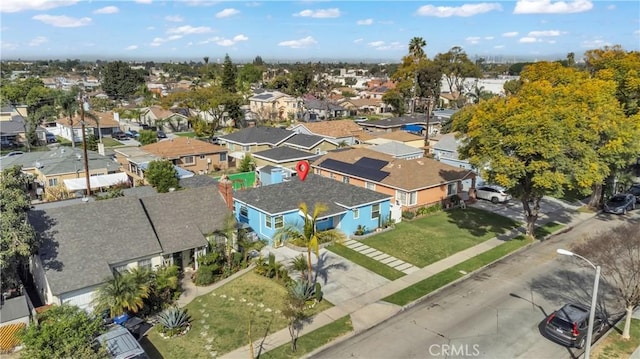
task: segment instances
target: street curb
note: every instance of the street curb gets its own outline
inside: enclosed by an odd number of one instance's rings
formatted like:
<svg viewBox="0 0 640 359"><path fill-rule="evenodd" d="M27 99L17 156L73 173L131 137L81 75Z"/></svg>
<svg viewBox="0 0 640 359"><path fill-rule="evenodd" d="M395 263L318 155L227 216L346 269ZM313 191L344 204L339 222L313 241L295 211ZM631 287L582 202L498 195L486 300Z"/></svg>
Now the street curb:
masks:
<svg viewBox="0 0 640 359"><path fill-rule="evenodd" d="M330 342L303 356L303 358L309 358L324 351L337 344L339 344L361 333L365 333L387 322L399 313L403 312L425 301L439 292L464 280L494 264L510 256L525 250L535 245L540 244L557 235L562 234L574 228L575 226L593 218L602 211L598 211L583 220L567 226L559 231L552 233L538 240L535 240L481 267L431 292L420 298L401 307L400 311L382 320L368 328L360 330L355 330L345 335L335 339ZM435 275L441 272L439 272L434 274Z"/></svg>

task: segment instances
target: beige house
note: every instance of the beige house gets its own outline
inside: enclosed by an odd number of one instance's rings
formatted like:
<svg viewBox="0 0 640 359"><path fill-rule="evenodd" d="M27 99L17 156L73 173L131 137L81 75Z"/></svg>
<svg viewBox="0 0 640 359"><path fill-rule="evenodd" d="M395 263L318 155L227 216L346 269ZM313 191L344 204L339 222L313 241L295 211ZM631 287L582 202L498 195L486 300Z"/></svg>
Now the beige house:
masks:
<svg viewBox="0 0 640 359"><path fill-rule="evenodd" d="M221 146L212 144L207 142L187 137L182 137L179 136L147 145L141 147L142 151L160 158L169 160L175 165L196 174L205 174L227 168L227 149Z"/></svg>
<svg viewBox="0 0 640 359"><path fill-rule="evenodd" d="M249 107L250 111L256 114L260 120L277 121L295 120L296 115L302 111L301 101L299 99L278 91L263 91L265 92L256 93L249 98Z"/></svg>
<svg viewBox="0 0 640 359"><path fill-rule="evenodd" d="M171 111L158 106L151 106L141 110L141 122L154 126L157 126L159 130L177 131L181 131L186 129L188 122L188 117L182 114Z"/></svg>
<svg viewBox="0 0 640 359"><path fill-rule="evenodd" d="M391 142L399 142L409 146L421 149L425 148L424 147L424 137L404 131L397 131L393 132L386 132L365 141L366 144L375 145L379 145Z"/></svg>

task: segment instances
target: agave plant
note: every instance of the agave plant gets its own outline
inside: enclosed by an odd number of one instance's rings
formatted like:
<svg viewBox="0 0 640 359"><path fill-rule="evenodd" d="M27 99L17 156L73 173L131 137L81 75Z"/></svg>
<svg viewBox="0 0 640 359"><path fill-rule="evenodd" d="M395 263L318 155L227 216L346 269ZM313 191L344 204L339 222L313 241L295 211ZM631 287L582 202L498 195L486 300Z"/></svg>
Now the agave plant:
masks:
<svg viewBox="0 0 640 359"><path fill-rule="evenodd" d="M169 308L162 312L158 316L158 321L161 327L162 332L170 337L181 333L189 326L191 318L186 309L175 306Z"/></svg>
<svg viewBox="0 0 640 359"><path fill-rule="evenodd" d="M314 300L319 302L322 298L322 293L320 283L312 283L306 280L297 280L292 283L289 288L290 294L294 298L305 301L305 302Z"/></svg>

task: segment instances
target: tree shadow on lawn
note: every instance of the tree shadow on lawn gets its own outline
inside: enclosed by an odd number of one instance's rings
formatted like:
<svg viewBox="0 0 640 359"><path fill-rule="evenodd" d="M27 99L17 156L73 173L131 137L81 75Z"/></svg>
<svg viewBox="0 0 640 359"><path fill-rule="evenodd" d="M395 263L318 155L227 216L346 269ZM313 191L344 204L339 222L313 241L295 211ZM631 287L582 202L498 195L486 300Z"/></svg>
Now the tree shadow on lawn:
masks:
<svg viewBox="0 0 640 359"><path fill-rule="evenodd" d="M498 235L509 232L511 230L519 227L520 223L506 217L483 210L475 208L468 207L465 209L452 209L445 212L449 222L455 225L459 228L467 231L474 236L481 237L491 233Z"/></svg>

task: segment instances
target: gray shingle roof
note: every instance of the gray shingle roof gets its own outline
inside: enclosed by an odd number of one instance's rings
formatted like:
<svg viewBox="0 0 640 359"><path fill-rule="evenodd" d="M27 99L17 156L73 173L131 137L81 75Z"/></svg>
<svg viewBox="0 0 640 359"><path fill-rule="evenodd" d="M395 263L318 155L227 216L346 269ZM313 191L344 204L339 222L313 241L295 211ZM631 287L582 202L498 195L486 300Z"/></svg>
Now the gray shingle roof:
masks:
<svg viewBox="0 0 640 359"><path fill-rule="evenodd" d="M203 234L209 234L223 229L226 216L230 213L216 186L209 186L178 191L150 197L143 198L142 202L155 229L164 253L172 253L206 245L207 242Z"/></svg>
<svg viewBox="0 0 640 359"><path fill-rule="evenodd" d="M423 150L395 141L390 141L382 144L369 147L370 149L375 151L380 152L391 155L397 157L408 155L422 154Z"/></svg>
<svg viewBox="0 0 640 359"><path fill-rule="evenodd" d="M180 179L179 183L179 187L184 188L196 188L210 186L217 185L217 181L211 177L207 175L196 175L194 176Z"/></svg>
<svg viewBox="0 0 640 359"><path fill-rule="evenodd" d="M291 161L298 160L309 159L316 156L315 154L309 152L303 151L288 147L278 147L254 153L253 157L267 160L278 163Z"/></svg>
<svg viewBox="0 0 640 359"><path fill-rule="evenodd" d="M250 127L237 132L222 136L218 139L235 143L248 145L253 144L262 144L277 145L296 134L294 132L284 129L272 127Z"/></svg>
<svg viewBox="0 0 640 359"><path fill-rule="evenodd" d="M298 147L307 148L309 149L315 146L319 143L325 140L325 138L320 136L315 135L299 134L295 134L294 136L287 139L284 144L287 145L292 145Z"/></svg>
<svg viewBox="0 0 640 359"><path fill-rule="evenodd" d="M440 150L457 153L458 148L461 144L461 140L457 139L456 138L454 133L449 133L441 136L437 143L433 145L433 150Z"/></svg>
<svg viewBox="0 0 640 359"><path fill-rule="evenodd" d="M38 151L25 153L21 155L4 158L0 163L0 168L7 168L18 164L24 168L34 168L38 162L41 167L40 170L44 175L52 175L69 173L73 173L77 171L84 171L83 152L81 147L74 148L65 147L61 147L53 151ZM103 156L96 152L92 151L88 151L89 167L91 169L107 168L109 172L119 172L119 166L111 157Z"/></svg>
<svg viewBox="0 0 640 359"><path fill-rule="evenodd" d="M0 323L5 323L9 322L13 320L29 317L30 314L25 294L20 296L4 300L0 308Z"/></svg>
<svg viewBox="0 0 640 359"><path fill-rule="evenodd" d="M301 202L305 202L311 209L314 203L325 203L330 208L322 216L329 216L344 212L345 208L352 208L363 204L382 201L391 197L362 187L358 187L320 176L309 174L304 182L294 176L290 181L261 187L248 189L234 192L235 198L241 202L270 214L277 214L296 210Z"/></svg>
<svg viewBox="0 0 640 359"><path fill-rule="evenodd" d="M54 295L100 284L112 277L111 266L162 253L168 254L205 245L206 241L204 235L221 229L229 212L216 186L184 190L142 198L126 197L45 209L36 209L29 212L30 221L43 240L39 254L46 272L47 279Z"/></svg>
<svg viewBox="0 0 640 359"><path fill-rule="evenodd" d="M29 212L29 218L35 229L41 236L42 244L39 252L50 288L55 295L99 284L112 277L110 265L125 262L135 258L145 257L161 253L161 249L150 222L146 216L139 198L123 197L103 201L99 201L43 210L34 210Z"/></svg>

